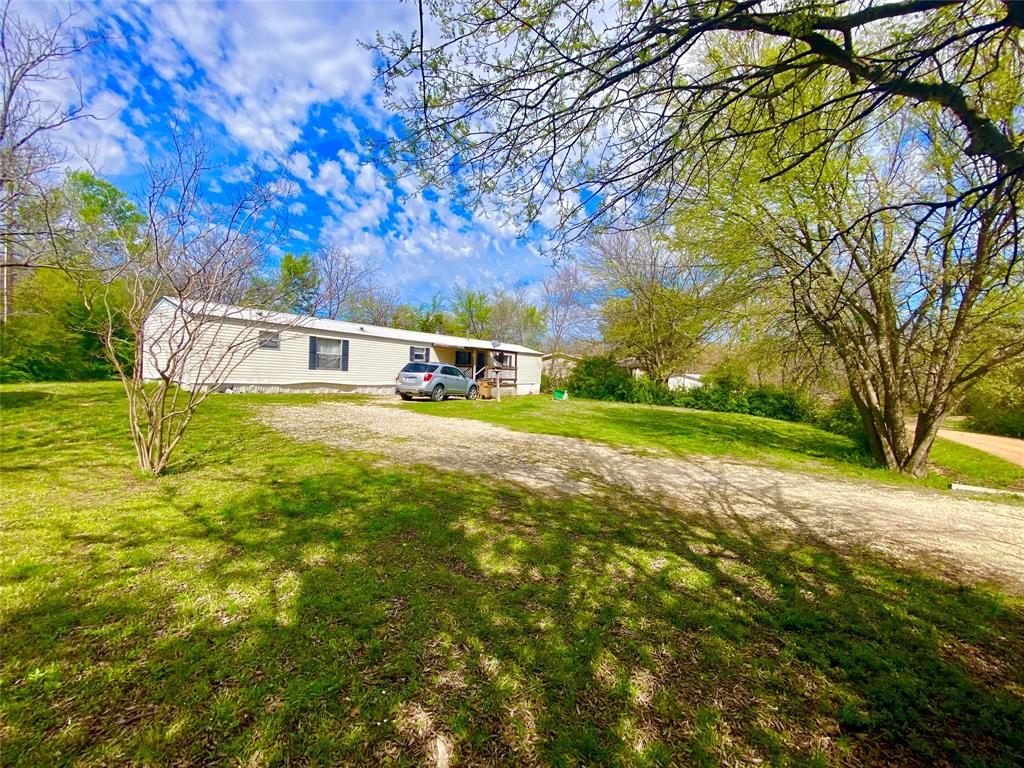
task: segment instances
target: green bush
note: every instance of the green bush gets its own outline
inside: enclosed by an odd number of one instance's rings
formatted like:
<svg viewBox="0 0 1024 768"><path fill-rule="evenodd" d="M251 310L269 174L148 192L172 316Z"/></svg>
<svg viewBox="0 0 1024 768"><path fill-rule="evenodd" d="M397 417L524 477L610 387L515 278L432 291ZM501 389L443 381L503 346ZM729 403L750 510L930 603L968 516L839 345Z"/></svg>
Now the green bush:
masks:
<svg viewBox="0 0 1024 768"><path fill-rule="evenodd" d="M748 369L743 362L732 359L728 359L715 364L703 378L702 383L727 392L741 392L748 387L749 378Z"/></svg>
<svg viewBox="0 0 1024 768"><path fill-rule="evenodd" d="M61 271L43 269L18 282L14 295L14 312L0 330L0 382L67 380L89 380L110 378L116 372L103 355L103 346L96 331L99 327L98 317L85 306L71 280ZM130 334L120 331L126 351L131 349ZM130 360L124 359L124 363L130 365Z"/></svg>
<svg viewBox="0 0 1024 768"><path fill-rule="evenodd" d="M816 402L802 390L766 385L750 389L746 393L747 413L754 415L795 422L810 422L814 420L816 408Z"/></svg>
<svg viewBox="0 0 1024 768"><path fill-rule="evenodd" d="M702 410L744 413L747 409L746 399L742 390L733 389L730 384L708 382L698 387L679 391L676 395L676 404L680 406Z"/></svg>
<svg viewBox="0 0 1024 768"><path fill-rule="evenodd" d="M628 401L639 404L654 405L675 405L676 400L675 395L676 393L669 389L667 385L645 376L632 378Z"/></svg>
<svg viewBox="0 0 1024 768"><path fill-rule="evenodd" d="M577 397L599 400L629 401L633 388L633 378L627 370L614 359L605 356L585 357L576 364L566 383L566 387L571 394Z"/></svg>
<svg viewBox="0 0 1024 768"><path fill-rule="evenodd" d="M868 440L861 415L849 394L845 394L834 403L820 413L815 421L816 425L828 432L847 436L855 440L862 449L867 451L869 447Z"/></svg>
<svg viewBox="0 0 1024 768"><path fill-rule="evenodd" d="M966 417L965 427L978 432L1024 438L1024 361L1014 364L1004 365L987 377L968 393L963 405L962 410Z"/></svg>
<svg viewBox="0 0 1024 768"><path fill-rule="evenodd" d="M574 396L591 399L620 401L650 405L673 405L702 410L739 413L796 422L814 422L817 403L801 390L769 386L750 387L747 383L746 371L738 366L724 365L716 366L703 385L695 388L675 391L669 389L667 385L646 376L632 377L625 368L609 357L592 357L579 361L568 381L568 389Z"/></svg>
<svg viewBox="0 0 1024 768"><path fill-rule="evenodd" d="M677 405L703 410L740 413L795 422L813 422L817 405L812 398L800 390L769 385L754 387L740 386L737 377L713 379L699 387L678 392L675 399Z"/></svg>

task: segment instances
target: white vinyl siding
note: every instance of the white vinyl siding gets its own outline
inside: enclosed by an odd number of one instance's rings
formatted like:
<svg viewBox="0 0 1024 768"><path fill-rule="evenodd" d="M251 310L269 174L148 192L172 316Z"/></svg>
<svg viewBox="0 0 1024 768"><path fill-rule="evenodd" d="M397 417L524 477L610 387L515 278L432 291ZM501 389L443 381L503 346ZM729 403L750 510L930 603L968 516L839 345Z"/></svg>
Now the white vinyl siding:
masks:
<svg viewBox="0 0 1024 768"><path fill-rule="evenodd" d="M340 342L345 336L318 331L314 334L298 328L280 330L280 348L276 350L259 349L238 364L227 383L296 385L305 384L334 384L364 387L378 387L393 386L396 374L409 360L409 346L407 342L367 337L357 338L349 337L348 371L320 367L309 369L309 339L311 335L318 339L318 358L321 351L320 340L330 344L339 356ZM431 359L439 359L431 348Z"/></svg>
<svg viewBox="0 0 1024 768"><path fill-rule="evenodd" d="M455 349L450 346L410 344L409 340L307 328L275 326L264 323L250 326L235 319L211 320L206 322L204 335L211 339L211 350L197 350L210 366L217 357L216 348L233 344L237 348L237 339L251 339L249 347L227 366L221 366L212 378L194 374L190 379L225 387L320 387L387 392L392 391L398 371L409 362L410 346L426 348L431 361L455 364ZM166 360L166 348L158 340L167 333L162 330L175 316L174 308L166 305L156 309L146 323L146 341L143 362L145 375L149 380L158 376L157 365ZM342 340L349 340L348 370L310 368L310 336L327 341L327 345L337 351ZM516 357L519 367L517 392L523 394L539 392L541 360L540 353L533 355L520 352ZM277 333L279 341L278 349L260 348L261 334Z"/></svg>
<svg viewBox="0 0 1024 768"><path fill-rule="evenodd" d="M519 352L517 371L517 394L539 394L542 364L541 355L527 355Z"/></svg>
<svg viewBox="0 0 1024 768"><path fill-rule="evenodd" d="M146 342L144 349L142 362L144 379L154 380L160 377L160 371L166 367L167 363L169 346L167 336L175 314L174 308L167 301L160 301L146 319L143 327L143 331Z"/></svg>

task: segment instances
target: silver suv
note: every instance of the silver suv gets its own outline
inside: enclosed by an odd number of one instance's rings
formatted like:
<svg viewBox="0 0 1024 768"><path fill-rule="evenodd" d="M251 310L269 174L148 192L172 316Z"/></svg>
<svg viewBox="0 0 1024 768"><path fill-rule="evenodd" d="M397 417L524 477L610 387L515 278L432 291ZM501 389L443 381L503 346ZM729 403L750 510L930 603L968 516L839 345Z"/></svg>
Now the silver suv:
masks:
<svg viewBox="0 0 1024 768"><path fill-rule="evenodd" d="M469 378L457 367L441 363L410 362L403 367L396 378L395 392L404 400L410 400L415 396L424 396L436 401L446 400L450 395L463 396L469 400L477 399L479 390L475 382Z"/></svg>

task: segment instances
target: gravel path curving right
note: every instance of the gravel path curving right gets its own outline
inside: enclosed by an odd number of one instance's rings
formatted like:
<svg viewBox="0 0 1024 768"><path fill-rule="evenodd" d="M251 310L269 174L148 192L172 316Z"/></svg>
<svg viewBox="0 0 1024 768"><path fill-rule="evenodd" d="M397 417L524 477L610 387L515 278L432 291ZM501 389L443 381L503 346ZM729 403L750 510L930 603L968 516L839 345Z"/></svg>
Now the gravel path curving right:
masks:
<svg viewBox="0 0 1024 768"><path fill-rule="evenodd" d="M257 418L296 440L377 453L396 463L427 466L496 478L543 493L599 496L622 489L664 505L796 530L842 546L867 547L895 557L910 560L938 560L948 565L947 573L970 580L997 580L1017 593L1024 593L1024 507L957 497L928 489L863 482L784 470L722 458L658 455L574 438L518 432L481 421L425 415L388 404L332 403L261 408Z"/></svg>

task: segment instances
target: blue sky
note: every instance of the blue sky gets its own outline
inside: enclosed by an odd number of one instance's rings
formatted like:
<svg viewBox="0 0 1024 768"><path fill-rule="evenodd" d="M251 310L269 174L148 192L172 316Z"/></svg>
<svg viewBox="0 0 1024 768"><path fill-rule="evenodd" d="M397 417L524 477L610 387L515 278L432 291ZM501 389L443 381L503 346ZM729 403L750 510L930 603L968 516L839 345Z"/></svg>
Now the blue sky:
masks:
<svg viewBox="0 0 1024 768"><path fill-rule="evenodd" d="M476 289L520 285L535 286L550 268L550 260L533 245L517 241L514 226L494 210L466 212L457 202L431 190L418 195L411 180L396 181L370 163L362 142L368 136L382 137L401 130L401 123L385 110L373 77L372 54L359 46L380 31L398 30L406 35L418 25L415 4L386 0L360 2L134 3L103 0L76 6L78 26L102 30L106 40L70 64L89 111L100 119L75 122L62 137L76 158L85 158L105 177L130 191L139 187L142 164L166 138L168 121L178 112L202 128L219 169L209 177L213 195L255 169L293 181L296 193L288 200L291 250L303 250L318 238L341 245L378 267L380 283L398 288L406 300L417 302L459 284ZM34 18L57 13L68 6L20 2L18 11ZM56 96L70 99L73 94L65 83Z"/></svg>

